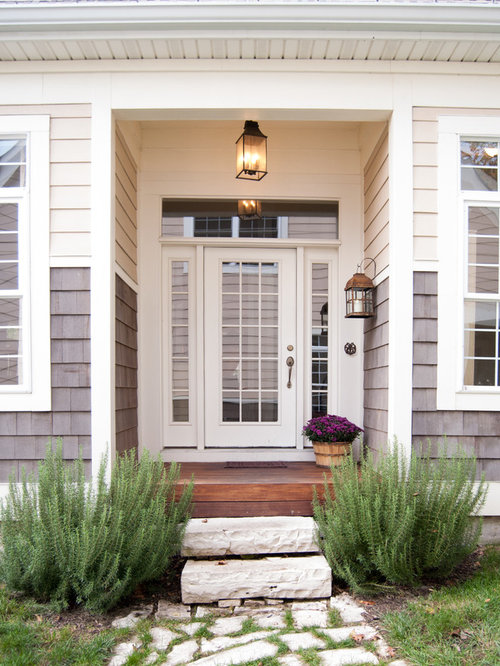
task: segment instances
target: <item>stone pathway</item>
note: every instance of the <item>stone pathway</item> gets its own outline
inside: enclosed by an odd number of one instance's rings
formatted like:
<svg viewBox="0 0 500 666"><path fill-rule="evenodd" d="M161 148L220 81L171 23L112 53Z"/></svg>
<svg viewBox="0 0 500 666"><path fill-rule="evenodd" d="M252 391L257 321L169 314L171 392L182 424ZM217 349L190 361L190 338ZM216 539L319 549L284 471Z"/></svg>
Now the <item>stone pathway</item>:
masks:
<svg viewBox="0 0 500 666"><path fill-rule="evenodd" d="M130 663L160 666L177 666L191 664L199 666L228 666L263 660L270 666L305 666L311 663L329 666L384 664L395 666L411 666L408 662L394 659L394 653L378 632L377 628L363 623L364 610L346 593L327 600L283 603L277 600L225 600L213 605L188 605L159 602L156 614L153 609L133 612L112 622L114 627L131 629L131 636L118 645L108 666L125 666L131 656Z"/></svg>

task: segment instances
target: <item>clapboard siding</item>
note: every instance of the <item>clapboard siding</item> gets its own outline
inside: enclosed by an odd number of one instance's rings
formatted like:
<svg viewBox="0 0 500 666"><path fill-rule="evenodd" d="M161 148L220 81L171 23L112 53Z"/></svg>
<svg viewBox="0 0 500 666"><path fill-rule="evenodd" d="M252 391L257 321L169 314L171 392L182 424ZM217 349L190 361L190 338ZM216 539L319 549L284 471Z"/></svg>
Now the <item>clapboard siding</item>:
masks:
<svg viewBox="0 0 500 666"><path fill-rule="evenodd" d="M500 111L497 109L448 108L442 107L414 107L413 112L413 148L414 182L413 186L414 214L414 259L424 261L437 260L438 177L438 121L440 116L498 116Z"/></svg>
<svg viewBox="0 0 500 666"><path fill-rule="evenodd" d="M137 351L137 294L116 274L116 329L115 360L116 450L121 453L138 446L137 381L138 356Z"/></svg>
<svg viewBox="0 0 500 666"><path fill-rule="evenodd" d="M137 281L137 166L128 148L124 137L118 127L116 133L115 166L115 222L116 244L116 262L132 280Z"/></svg>
<svg viewBox="0 0 500 666"><path fill-rule="evenodd" d="M429 272L414 272L414 331L413 354L413 404L412 435L413 445L419 452L430 440L432 455L436 455L441 441L446 434L450 454L460 445L478 458L478 470L485 473L487 481L500 481L500 412L436 411L437 362L437 273Z"/></svg>
<svg viewBox="0 0 500 666"><path fill-rule="evenodd" d="M376 288L376 296L375 317L366 320L364 326L364 441L368 447L378 450L384 447L387 441L388 362L388 315L389 293L389 279L387 278Z"/></svg>
<svg viewBox="0 0 500 666"><path fill-rule="evenodd" d="M91 451L91 441L90 335L90 268L52 268L51 273L51 338L52 412L0 412L0 482L7 481L11 471L19 481L22 466L29 472L36 471L38 461L44 458L47 442L61 436L63 440L63 454L66 459L75 459L81 450L88 470L90 469Z"/></svg>
<svg viewBox="0 0 500 666"><path fill-rule="evenodd" d="M90 172L91 150L91 106L86 104L55 104L51 105L6 105L0 107L0 115L50 115L50 250L51 256L90 256L90 191L91 179Z"/></svg>
<svg viewBox="0 0 500 666"><path fill-rule="evenodd" d="M384 132L377 144L364 170L364 256L373 258L376 262L378 273L388 266L389 252L389 179L388 134Z"/></svg>

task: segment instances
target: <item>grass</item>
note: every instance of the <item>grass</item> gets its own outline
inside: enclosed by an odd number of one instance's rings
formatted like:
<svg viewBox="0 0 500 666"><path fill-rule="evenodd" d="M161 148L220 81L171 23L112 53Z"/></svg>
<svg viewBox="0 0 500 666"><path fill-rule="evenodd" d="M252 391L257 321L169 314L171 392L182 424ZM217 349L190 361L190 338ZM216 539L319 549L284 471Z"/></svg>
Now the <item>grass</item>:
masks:
<svg viewBox="0 0 500 666"><path fill-rule="evenodd" d="M100 666L110 656L117 637L124 634L123 630L104 630L96 635L78 635L77 631L70 626L58 627L41 616L48 609L31 601L21 601L10 597L4 589L0 589L0 663L12 666L48 666L81 664Z"/></svg>
<svg viewBox="0 0 500 666"><path fill-rule="evenodd" d="M434 591L426 599L411 603L404 612L386 614L384 624L389 633L387 642L397 649L400 657L408 659L416 666L469 666L494 666L500 663L500 548L489 547L486 551L477 572L466 582Z"/></svg>

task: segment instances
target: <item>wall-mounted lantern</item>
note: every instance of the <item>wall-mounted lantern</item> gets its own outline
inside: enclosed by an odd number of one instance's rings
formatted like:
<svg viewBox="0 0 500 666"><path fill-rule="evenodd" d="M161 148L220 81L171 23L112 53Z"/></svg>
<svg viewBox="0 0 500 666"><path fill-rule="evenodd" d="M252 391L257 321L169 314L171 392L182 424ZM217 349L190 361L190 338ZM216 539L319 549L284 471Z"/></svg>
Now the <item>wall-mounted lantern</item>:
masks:
<svg viewBox="0 0 500 666"><path fill-rule="evenodd" d="M361 263L357 267L357 272L350 278L345 287L346 305L346 318L368 318L374 316L374 300L373 296L375 287L372 280L361 271ZM376 276L376 269L375 260L366 258L364 261L374 262L374 273Z"/></svg>
<svg viewBox="0 0 500 666"><path fill-rule="evenodd" d="M236 178L255 180L261 180L267 173L267 137L260 130L257 122L253 121L245 121L244 130L236 143L237 154L236 163Z"/></svg>
<svg viewBox="0 0 500 666"><path fill-rule="evenodd" d="M247 199L245 200L238 200L238 215L241 220L246 220L261 219L261 211L262 209L261 202L256 200Z"/></svg>

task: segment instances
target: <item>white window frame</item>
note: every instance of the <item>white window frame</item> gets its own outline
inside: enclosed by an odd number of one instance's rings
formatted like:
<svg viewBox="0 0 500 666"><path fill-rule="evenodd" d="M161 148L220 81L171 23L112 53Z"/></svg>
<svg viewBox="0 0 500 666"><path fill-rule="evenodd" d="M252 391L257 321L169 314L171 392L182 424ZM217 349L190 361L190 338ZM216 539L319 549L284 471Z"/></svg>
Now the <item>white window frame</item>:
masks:
<svg viewBox="0 0 500 666"><path fill-rule="evenodd" d="M26 182L24 188L0 188L0 202L15 202L19 204L19 268L20 288L18 294L22 291L23 305L22 333L23 343L23 384L0 386L0 411L49 411L51 407L50 321L49 219L49 116L28 115L0 116L0 139L5 135L17 135L26 136L27 149Z"/></svg>
<svg viewBox="0 0 500 666"><path fill-rule="evenodd" d="M500 117L461 116L443 116L439 118L438 161L438 322L437 363L437 410L493 411L500 409L500 387L465 386L463 382L464 368L464 304L467 294L466 287L467 263L466 259L467 245L465 214L468 205L484 205L500 203L500 192L462 191L460 181L460 139L465 136L480 139L500 138Z"/></svg>

